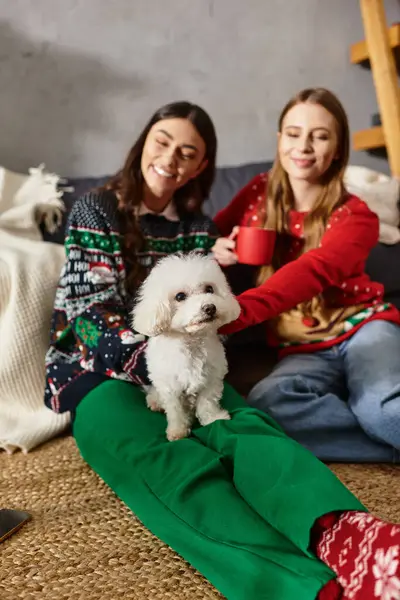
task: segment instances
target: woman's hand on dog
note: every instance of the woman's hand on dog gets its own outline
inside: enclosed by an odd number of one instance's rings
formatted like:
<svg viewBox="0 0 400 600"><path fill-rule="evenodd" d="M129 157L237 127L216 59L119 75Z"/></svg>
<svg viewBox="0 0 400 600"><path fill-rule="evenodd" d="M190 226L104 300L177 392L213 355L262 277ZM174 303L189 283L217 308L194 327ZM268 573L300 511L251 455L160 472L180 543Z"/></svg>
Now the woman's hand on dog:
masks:
<svg viewBox="0 0 400 600"><path fill-rule="evenodd" d="M239 261L235 251L236 244L235 239L239 231L239 227L235 226L232 231L229 237L221 237L217 239L214 245L211 249L215 258L220 265L225 266L230 266L235 264Z"/></svg>

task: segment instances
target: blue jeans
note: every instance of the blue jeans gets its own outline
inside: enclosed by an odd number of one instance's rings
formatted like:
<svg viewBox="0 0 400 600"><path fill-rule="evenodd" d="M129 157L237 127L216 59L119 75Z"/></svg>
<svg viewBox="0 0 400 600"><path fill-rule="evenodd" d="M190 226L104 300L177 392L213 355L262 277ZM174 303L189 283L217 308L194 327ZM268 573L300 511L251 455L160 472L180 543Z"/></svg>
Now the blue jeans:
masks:
<svg viewBox="0 0 400 600"><path fill-rule="evenodd" d="M248 397L249 404L271 415L289 435L311 451L321 460L351 462L400 462L400 327L393 323L377 320L364 325L349 339L329 349L320 352L290 355L280 361L269 376L259 382L251 391Z"/></svg>

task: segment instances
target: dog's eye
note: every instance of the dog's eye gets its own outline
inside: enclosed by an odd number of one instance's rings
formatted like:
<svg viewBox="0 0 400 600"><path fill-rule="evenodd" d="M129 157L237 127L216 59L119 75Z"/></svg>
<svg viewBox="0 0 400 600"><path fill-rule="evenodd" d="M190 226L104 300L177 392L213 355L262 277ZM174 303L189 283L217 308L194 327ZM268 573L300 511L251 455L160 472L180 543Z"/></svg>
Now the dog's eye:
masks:
<svg viewBox="0 0 400 600"><path fill-rule="evenodd" d="M215 293L214 292L214 288L210 285L206 285L208 286L205 286L204 293L211 294Z"/></svg>
<svg viewBox="0 0 400 600"><path fill-rule="evenodd" d="M176 294L175 299L176 301L180 302L184 301L187 297L186 293L182 292L180 292Z"/></svg>

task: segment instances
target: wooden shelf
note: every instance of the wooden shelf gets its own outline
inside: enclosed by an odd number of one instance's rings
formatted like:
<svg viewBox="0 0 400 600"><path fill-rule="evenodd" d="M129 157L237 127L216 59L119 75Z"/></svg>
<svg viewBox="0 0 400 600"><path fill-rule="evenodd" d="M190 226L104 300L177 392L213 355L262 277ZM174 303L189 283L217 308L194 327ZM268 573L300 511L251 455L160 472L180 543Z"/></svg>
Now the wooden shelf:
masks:
<svg viewBox="0 0 400 600"><path fill-rule="evenodd" d="M384 137L383 128L380 126L358 131L353 133L353 149L356 151L362 151L376 149L385 147L385 141Z"/></svg>
<svg viewBox="0 0 400 600"><path fill-rule="evenodd" d="M358 64L367 60L369 60L369 56L366 42L363 40L354 44L350 48L350 62L353 64ZM399 47L400 47L400 23L396 23L391 26L388 30L390 47L393 49Z"/></svg>

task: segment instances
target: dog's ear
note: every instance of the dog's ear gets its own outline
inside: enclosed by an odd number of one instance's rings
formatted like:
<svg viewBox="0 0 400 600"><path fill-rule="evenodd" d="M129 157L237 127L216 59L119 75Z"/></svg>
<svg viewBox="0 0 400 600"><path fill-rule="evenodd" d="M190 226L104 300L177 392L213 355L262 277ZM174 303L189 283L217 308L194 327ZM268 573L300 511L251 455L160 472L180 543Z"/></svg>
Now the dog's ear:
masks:
<svg viewBox="0 0 400 600"><path fill-rule="evenodd" d="M225 274L221 276L218 287L219 293L224 302L224 325L236 320L239 317L241 310L239 303L237 300L235 295L233 294Z"/></svg>
<svg viewBox="0 0 400 600"><path fill-rule="evenodd" d="M229 291L224 297L224 301L226 309L224 316L224 324L227 324L231 322L236 320L240 315L241 309L239 303L234 295Z"/></svg>
<svg viewBox="0 0 400 600"><path fill-rule="evenodd" d="M171 321L171 313L169 301L163 296L158 296L157 294L151 295L145 290L139 292L138 299L132 311L132 327L135 331L148 337L152 337L161 334L169 329Z"/></svg>

